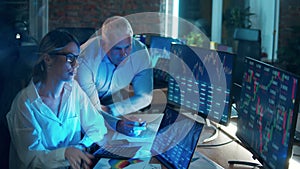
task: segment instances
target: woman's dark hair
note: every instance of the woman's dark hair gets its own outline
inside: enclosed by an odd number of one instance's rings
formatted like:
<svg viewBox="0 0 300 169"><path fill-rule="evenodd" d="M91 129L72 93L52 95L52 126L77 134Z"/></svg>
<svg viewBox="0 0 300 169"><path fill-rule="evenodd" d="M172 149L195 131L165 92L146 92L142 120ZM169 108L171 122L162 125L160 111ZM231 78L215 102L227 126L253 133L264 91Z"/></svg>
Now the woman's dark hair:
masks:
<svg viewBox="0 0 300 169"><path fill-rule="evenodd" d="M58 30L54 30L49 32L44 36L40 42L38 51L39 57L37 64L34 66L33 71L33 80L34 82L43 81L46 79L46 75L47 75L45 63L43 59L44 54L47 54L60 51L61 50L67 45L71 42L75 42L79 49L80 48L80 44L76 37L69 33L65 31Z"/></svg>

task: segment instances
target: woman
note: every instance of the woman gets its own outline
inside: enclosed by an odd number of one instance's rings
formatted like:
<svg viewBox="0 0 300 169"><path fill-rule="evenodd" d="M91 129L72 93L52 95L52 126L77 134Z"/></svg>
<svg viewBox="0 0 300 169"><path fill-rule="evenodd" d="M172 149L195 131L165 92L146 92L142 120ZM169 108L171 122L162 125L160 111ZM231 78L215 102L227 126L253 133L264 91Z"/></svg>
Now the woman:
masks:
<svg viewBox="0 0 300 169"><path fill-rule="evenodd" d="M82 151L83 148L89 146L95 142L99 142L107 131L102 117L93 106L86 95L82 90L74 79L78 66L77 59L80 49L79 43L73 36L66 32L58 31L50 31L42 40L39 47L39 60L34 69L32 79L28 86L18 93L14 100L10 111L7 115L7 119L11 136L10 159L10 168L66 168L70 166L75 169L83 168L87 168L91 165L93 156Z"/></svg>

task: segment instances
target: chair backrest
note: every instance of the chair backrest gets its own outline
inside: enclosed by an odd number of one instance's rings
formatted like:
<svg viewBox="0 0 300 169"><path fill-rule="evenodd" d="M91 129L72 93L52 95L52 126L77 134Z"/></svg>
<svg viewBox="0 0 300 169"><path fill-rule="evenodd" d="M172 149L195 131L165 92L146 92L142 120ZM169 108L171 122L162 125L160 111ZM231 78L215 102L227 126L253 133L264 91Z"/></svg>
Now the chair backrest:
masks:
<svg viewBox="0 0 300 169"><path fill-rule="evenodd" d="M238 103L240 95L242 82L244 71L244 61L246 57L256 58L254 59L260 60L261 56L261 31L257 29L236 28L234 32L233 38L238 42L237 50L236 54L237 56L235 60L233 76L233 85L232 94L234 99L233 102Z"/></svg>
<svg viewBox="0 0 300 169"><path fill-rule="evenodd" d="M260 30L256 29L250 29L240 28L236 28L233 36L235 36L233 38L238 41L238 46L237 53L238 57L249 57L254 58L259 60L261 56L261 34Z"/></svg>
<svg viewBox="0 0 300 169"><path fill-rule="evenodd" d="M237 56L235 66L235 73L234 77L233 82L241 85L244 67L244 63L245 57L250 57L255 59L260 60L261 56L261 31L257 29L256 29L236 28L234 33L233 38L238 41L237 54L236 52Z"/></svg>

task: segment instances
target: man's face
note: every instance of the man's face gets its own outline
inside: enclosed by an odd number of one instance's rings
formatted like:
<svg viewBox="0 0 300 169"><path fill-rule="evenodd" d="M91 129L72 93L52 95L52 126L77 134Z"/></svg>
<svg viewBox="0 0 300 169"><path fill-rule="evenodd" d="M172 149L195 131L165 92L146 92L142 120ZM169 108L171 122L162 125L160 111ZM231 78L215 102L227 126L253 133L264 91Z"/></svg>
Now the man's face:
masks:
<svg viewBox="0 0 300 169"><path fill-rule="evenodd" d="M132 39L131 37L127 37L119 42L110 49L107 54L113 64L118 66L121 62L127 58L130 53L132 49Z"/></svg>

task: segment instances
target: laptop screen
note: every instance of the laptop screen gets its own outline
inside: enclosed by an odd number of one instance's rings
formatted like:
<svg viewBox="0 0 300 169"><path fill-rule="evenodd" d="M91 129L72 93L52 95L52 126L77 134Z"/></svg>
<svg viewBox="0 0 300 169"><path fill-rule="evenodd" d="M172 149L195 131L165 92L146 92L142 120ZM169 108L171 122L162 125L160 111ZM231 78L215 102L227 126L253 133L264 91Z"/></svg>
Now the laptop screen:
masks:
<svg viewBox="0 0 300 169"><path fill-rule="evenodd" d="M182 114L175 110L167 107L164 113L164 115L160 125L156 136L152 146L151 151L152 155L154 156L163 164L168 168L188 168L190 163L203 127L203 124L197 122L183 114Z"/></svg>

